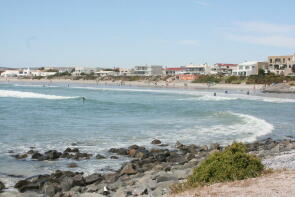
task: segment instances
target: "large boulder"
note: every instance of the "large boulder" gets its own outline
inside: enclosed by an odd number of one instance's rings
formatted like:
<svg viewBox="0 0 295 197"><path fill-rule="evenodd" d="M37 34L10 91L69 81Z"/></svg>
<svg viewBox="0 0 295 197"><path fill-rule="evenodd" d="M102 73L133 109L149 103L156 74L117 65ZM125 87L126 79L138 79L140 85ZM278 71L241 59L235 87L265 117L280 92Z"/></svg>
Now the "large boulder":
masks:
<svg viewBox="0 0 295 197"><path fill-rule="evenodd" d="M69 191L74 185L74 181L72 177L65 177L61 180L60 184L60 188L61 186L62 191Z"/></svg>
<svg viewBox="0 0 295 197"><path fill-rule="evenodd" d="M34 153L33 153L31 157L32 159L41 160L43 159L43 155L41 153L37 152L36 152Z"/></svg>
<svg viewBox="0 0 295 197"><path fill-rule="evenodd" d="M59 158L59 157L63 154L55 150L50 150L46 152L44 153L46 154L44 154L46 158L46 160L55 160Z"/></svg>

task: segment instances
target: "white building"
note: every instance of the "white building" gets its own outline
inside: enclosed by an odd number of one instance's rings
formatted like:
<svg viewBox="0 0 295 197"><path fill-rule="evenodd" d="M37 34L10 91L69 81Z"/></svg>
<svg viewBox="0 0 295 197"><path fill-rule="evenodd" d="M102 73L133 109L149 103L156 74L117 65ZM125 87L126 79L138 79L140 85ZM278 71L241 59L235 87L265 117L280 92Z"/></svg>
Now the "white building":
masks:
<svg viewBox="0 0 295 197"><path fill-rule="evenodd" d="M237 65L238 64L229 64L221 63L218 63L214 64L211 68L211 74L229 75L231 75L233 70L236 69Z"/></svg>
<svg viewBox="0 0 295 197"><path fill-rule="evenodd" d="M150 66L147 65L143 66L135 66L133 73L133 75L138 76L160 76L164 74L163 69L163 67L161 66L152 65Z"/></svg>
<svg viewBox="0 0 295 197"><path fill-rule="evenodd" d="M237 65L232 71L232 75L235 76L244 76L257 75L258 73L258 62L256 61L247 61L249 62L244 62Z"/></svg>
<svg viewBox="0 0 295 197"><path fill-rule="evenodd" d="M86 67L75 67L75 71L71 74L75 76L80 76L82 73L82 75L84 74L88 74L95 73L96 72L96 68Z"/></svg>
<svg viewBox="0 0 295 197"><path fill-rule="evenodd" d="M20 73L19 70L5 70L5 71L1 73L1 77L17 77L19 74Z"/></svg>
<svg viewBox="0 0 295 197"><path fill-rule="evenodd" d="M185 70L183 74L189 74L204 75L210 74L211 68L208 64L205 63L205 64L198 65L190 64L186 66L185 65Z"/></svg>
<svg viewBox="0 0 295 197"><path fill-rule="evenodd" d="M58 72L46 72L38 70L37 71L33 71L32 70L31 75L34 76L46 77L54 75Z"/></svg>

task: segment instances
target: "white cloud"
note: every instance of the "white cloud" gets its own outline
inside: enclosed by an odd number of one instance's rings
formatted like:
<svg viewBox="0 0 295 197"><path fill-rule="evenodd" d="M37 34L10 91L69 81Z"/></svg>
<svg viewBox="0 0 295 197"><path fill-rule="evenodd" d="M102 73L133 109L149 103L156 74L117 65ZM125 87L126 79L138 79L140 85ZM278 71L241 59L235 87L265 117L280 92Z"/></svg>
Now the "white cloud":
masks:
<svg viewBox="0 0 295 197"><path fill-rule="evenodd" d="M285 48L290 48L295 47L295 25L269 23L253 21L243 22L235 22L228 32L226 32L227 38L231 40L236 41L253 44L269 46Z"/></svg>
<svg viewBox="0 0 295 197"><path fill-rule="evenodd" d="M193 2L201 6L209 6L209 3L204 1L198 0L194 0Z"/></svg>
<svg viewBox="0 0 295 197"><path fill-rule="evenodd" d="M188 46L198 46L199 45L199 41L197 40L182 40L178 41L178 44Z"/></svg>

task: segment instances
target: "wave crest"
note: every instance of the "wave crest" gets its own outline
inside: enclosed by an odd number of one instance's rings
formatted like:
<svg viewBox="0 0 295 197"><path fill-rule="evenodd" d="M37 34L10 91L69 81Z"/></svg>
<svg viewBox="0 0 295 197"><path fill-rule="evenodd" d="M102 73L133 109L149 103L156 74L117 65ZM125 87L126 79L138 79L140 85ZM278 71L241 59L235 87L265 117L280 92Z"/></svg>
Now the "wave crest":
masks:
<svg viewBox="0 0 295 197"><path fill-rule="evenodd" d="M43 94L31 92L18 91L4 90L0 90L0 97L4 97L21 98L28 98L45 99L69 99L80 98L78 97L63 96L51 95Z"/></svg>

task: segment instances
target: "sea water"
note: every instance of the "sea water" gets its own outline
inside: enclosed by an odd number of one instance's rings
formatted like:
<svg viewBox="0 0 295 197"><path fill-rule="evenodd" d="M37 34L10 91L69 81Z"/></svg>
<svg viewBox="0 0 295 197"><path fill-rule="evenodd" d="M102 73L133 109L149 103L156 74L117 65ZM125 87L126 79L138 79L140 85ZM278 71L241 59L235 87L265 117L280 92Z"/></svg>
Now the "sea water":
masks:
<svg viewBox="0 0 295 197"><path fill-rule="evenodd" d="M82 171L87 174L97 172L106 172L117 169L129 158L121 157L117 160L111 159L104 159L100 160L94 159L78 161L74 161L78 164L78 168L68 169L67 164L73 161L60 159L56 161L33 161L29 159L17 160L10 155L12 150L14 154L27 152L32 146L36 150L43 152L52 149L62 151L68 147L77 147L83 152L108 156L112 155L106 151L114 147L126 147L135 144L152 147L150 142L156 138L173 148L176 141L186 144L192 144L203 145L217 142L225 145L235 141L249 142L267 137L271 137L276 139L295 136L295 99L290 96L286 98L270 96L258 92L247 95L245 91L231 91L227 94L222 91L216 91L216 97L211 90L189 90L157 88L150 88L119 86L107 86L91 84L77 84L53 83L47 84L39 83L12 83L1 82L0 87L0 178L10 187L19 179L39 174L49 173L55 170L67 170Z"/></svg>

